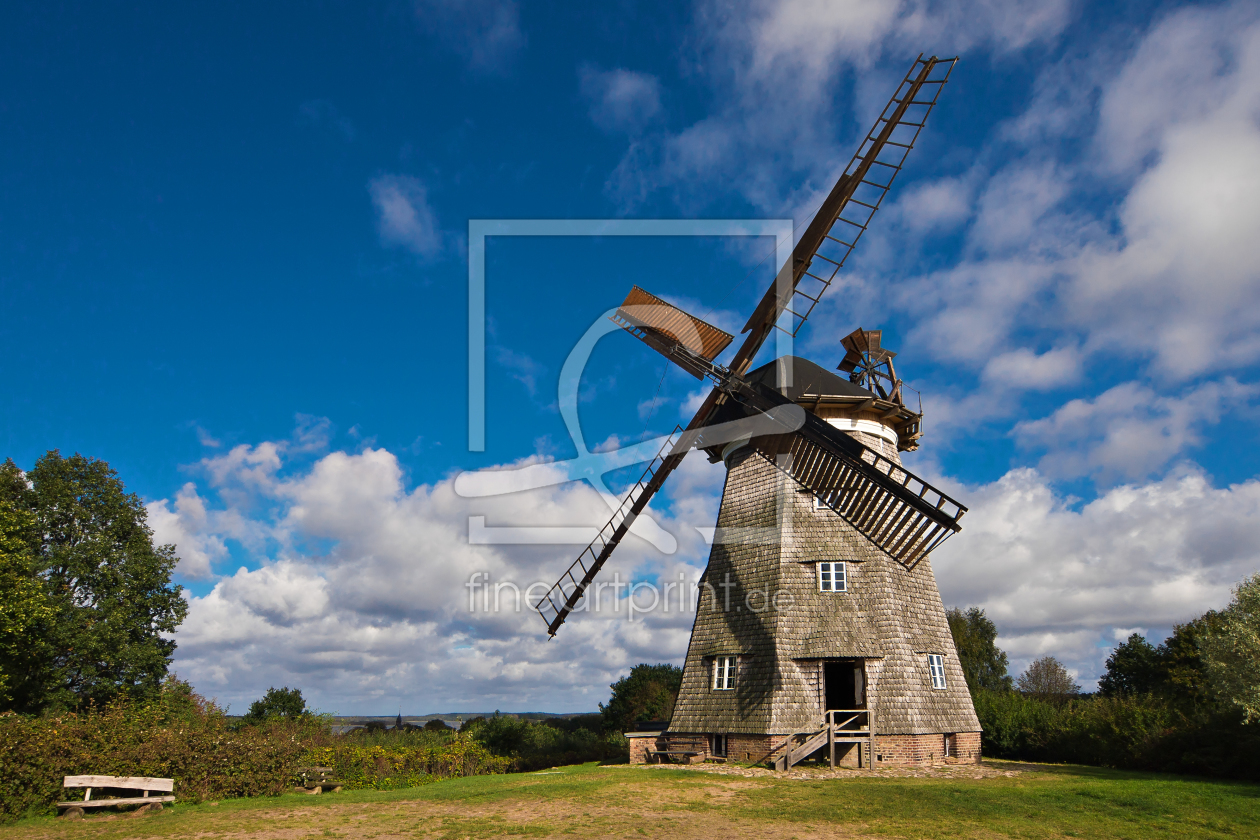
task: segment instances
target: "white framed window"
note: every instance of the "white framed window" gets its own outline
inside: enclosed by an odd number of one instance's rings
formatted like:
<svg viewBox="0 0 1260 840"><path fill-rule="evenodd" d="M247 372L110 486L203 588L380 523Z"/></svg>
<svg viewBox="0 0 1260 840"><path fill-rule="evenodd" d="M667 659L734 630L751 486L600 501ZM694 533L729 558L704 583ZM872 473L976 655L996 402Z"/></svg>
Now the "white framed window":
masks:
<svg viewBox="0 0 1260 840"><path fill-rule="evenodd" d="M847 592L847 569L845 561L826 561L817 563L818 571L818 580L819 590L823 592Z"/></svg>
<svg viewBox="0 0 1260 840"><path fill-rule="evenodd" d="M736 665L737 657L733 656L719 656L714 659L713 672L713 690L733 690L735 686Z"/></svg>
<svg viewBox="0 0 1260 840"><path fill-rule="evenodd" d="M946 688L946 684L943 655L937 654L928 654L927 656L932 688L942 690Z"/></svg>

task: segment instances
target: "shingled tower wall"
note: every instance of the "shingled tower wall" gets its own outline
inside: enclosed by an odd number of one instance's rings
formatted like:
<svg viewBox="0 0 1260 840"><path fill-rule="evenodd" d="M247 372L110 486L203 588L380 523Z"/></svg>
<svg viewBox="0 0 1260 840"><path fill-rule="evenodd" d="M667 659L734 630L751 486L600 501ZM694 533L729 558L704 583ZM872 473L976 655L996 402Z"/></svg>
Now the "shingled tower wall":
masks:
<svg viewBox="0 0 1260 840"><path fill-rule="evenodd" d="M815 507L813 499L758 453L746 447L726 454L728 472L713 547L704 575L680 693L665 741L707 756L714 745L713 736L722 736L727 756L734 760L765 761L795 733L818 732L824 721L824 662L854 660L865 676L865 698L875 734L869 753L860 756L863 767L980 760L980 729L952 640L929 559L907 570L828 509ZM845 592L820 592L816 563L823 561L845 561L848 581ZM734 689L713 688L714 660L726 656L738 656ZM896 446L883 437L849 431L899 464ZM933 688L928 654L943 657L945 688ZM848 750L845 763L858 763L860 746ZM844 411L831 410L835 424L842 427Z"/></svg>

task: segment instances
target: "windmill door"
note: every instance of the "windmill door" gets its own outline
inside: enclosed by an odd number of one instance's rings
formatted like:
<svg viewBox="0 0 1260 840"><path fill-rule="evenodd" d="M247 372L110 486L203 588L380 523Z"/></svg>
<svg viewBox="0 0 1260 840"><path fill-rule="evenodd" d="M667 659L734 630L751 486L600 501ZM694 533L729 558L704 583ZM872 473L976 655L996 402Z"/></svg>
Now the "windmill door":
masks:
<svg viewBox="0 0 1260 840"><path fill-rule="evenodd" d="M866 705L866 698L864 664L862 660L830 660L823 662L823 677L825 710L851 710L864 709Z"/></svg>

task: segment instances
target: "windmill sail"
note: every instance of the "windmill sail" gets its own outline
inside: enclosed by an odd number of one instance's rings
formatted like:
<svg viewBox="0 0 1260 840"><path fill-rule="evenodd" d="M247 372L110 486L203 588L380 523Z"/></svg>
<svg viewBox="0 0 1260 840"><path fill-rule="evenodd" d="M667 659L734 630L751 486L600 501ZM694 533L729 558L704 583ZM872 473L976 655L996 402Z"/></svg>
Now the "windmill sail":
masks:
<svg viewBox="0 0 1260 840"><path fill-rule="evenodd" d="M918 57L792 251L792 258L775 279L744 327L747 337L726 369L713 362L733 337L635 286L612 320L698 378L707 377L716 383L684 431L671 435L605 527L535 607L547 623L551 637L581 600L589 584L649 501L691 447L711 438L708 426L781 407L783 400L763 402L752 412L741 412L739 393L747 397L752 390L742 377L784 311L791 313L790 334L796 335L858 242L904 164L957 60ZM873 451L812 416L799 430L753 438L762 455L793 454L791 476L902 562L911 565L956 530L963 507Z"/></svg>
<svg viewBox="0 0 1260 840"><path fill-rule="evenodd" d="M763 297L742 331L750 334L730 365L738 373L745 372L765 339L785 311L791 314L789 333L796 336L869 225L918 138L957 60L919 56L794 247L791 260Z"/></svg>
<svg viewBox="0 0 1260 840"><path fill-rule="evenodd" d="M572 610L581 602L587 588L613 551L628 532L634 520L641 512L686 451L676 455L683 430L676 426L636 483L632 486L611 518L553 586L533 605L547 623L549 636L553 636Z"/></svg>
<svg viewBox="0 0 1260 840"><path fill-rule="evenodd" d="M629 531L635 519L643 510L669 474L692 447L721 445L736 440L768 435L773 436L797 431L805 424L807 412L792 403L784 403L765 411L736 418L728 422L701 428L676 428L666 439L639 479L628 491L621 504L595 538L534 606L547 623L549 635L554 636L558 628L582 600L586 590L615 548Z"/></svg>
<svg viewBox="0 0 1260 840"><path fill-rule="evenodd" d="M729 345L733 336L691 315L644 290L636 285L611 319L616 323L699 379L703 379L712 369L711 362Z"/></svg>
<svg viewBox="0 0 1260 840"><path fill-rule="evenodd" d="M897 464L808 411L801 428L793 433L753 437L749 443L757 452L789 476L876 545L909 568L962 527L958 524L967 508ZM775 392L762 387L745 390L737 400L727 401L715 417L725 420L745 412L765 411L766 406L790 402Z"/></svg>

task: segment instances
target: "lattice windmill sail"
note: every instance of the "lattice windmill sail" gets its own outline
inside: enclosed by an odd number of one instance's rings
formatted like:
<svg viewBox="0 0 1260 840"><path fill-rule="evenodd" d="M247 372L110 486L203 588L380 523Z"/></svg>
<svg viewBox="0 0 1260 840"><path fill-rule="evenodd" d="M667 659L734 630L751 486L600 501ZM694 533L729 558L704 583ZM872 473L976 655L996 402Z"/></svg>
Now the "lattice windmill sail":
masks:
<svg viewBox="0 0 1260 840"><path fill-rule="evenodd" d="M909 408L881 330L858 329L842 339L841 376L801 357L783 357L750 371L752 362L773 328L798 333L868 227L920 134L956 60L918 57L745 324L743 340L726 366L716 361L734 337L635 286L612 317L617 324L692 375L714 386L689 424L669 436L605 527L536 606L553 637L633 523L687 452L699 448L728 470L713 544L700 587L680 692L666 731L631 734L631 761L710 758L765 762L784 769L812 754L862 766L979 760L980 732L931 568L930 553L959 528L966 507L903 467L899 453L919 447L922 414Z"/></svg>
<svg viewBox="0 0 1260 840"><path fill-rule="evenodd" d="M790 401L744 378L754 358L773 328L797 334L871 222L923 128L957 60L918 57L794 247L791 257L742 328L746 338L727 367L714 362L733 337L635 285L613 318L615 322L697 378L710 380L714 386L686 429L676 429L628 492L609 522L535 606L553 637L636 519L689 449L717 446L704 440L706 426L752 417ZM865 536L910 567L958 529L965 507L869 447L815 417L798 430L753 438L751 445ZM899 388L878 395L903 425L904 448L915 448L919 436L918 415L903 408Z"/></svg>

